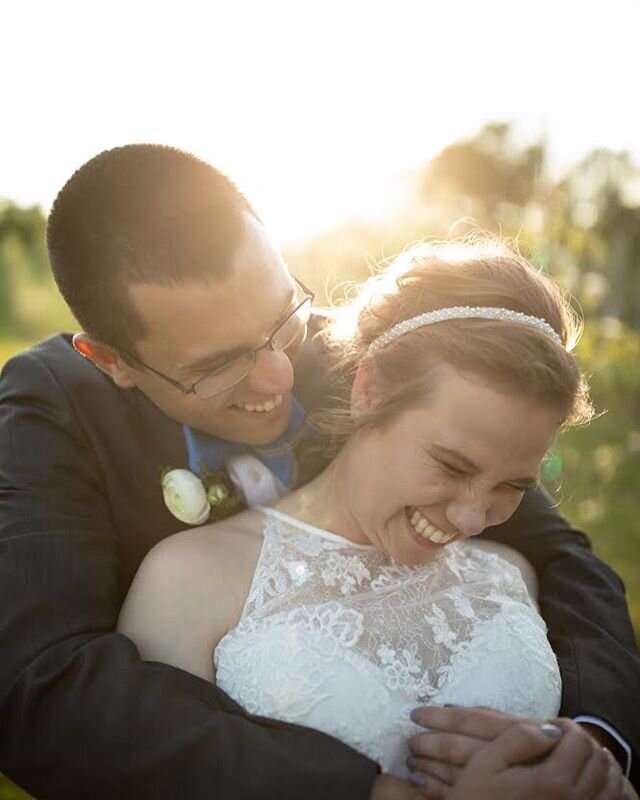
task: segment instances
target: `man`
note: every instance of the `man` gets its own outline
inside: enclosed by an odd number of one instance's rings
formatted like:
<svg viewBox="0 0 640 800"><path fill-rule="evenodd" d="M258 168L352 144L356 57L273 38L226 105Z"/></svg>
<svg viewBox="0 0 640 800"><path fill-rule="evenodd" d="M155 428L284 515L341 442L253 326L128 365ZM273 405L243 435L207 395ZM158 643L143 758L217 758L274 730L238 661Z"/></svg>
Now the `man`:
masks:
<svg viewBox="0 0 640 800"><path fill-rule="evenodd" d="M0 769L41 799L66 797L117 798L336 798L390 800L407 796L405 785L377 776L374 763L319 732L249 716L214 686L166 665L141 661L131 641L113 632L121 603L142 556L160 539L185 527L162 501L161 478L166 467L186 467L229 485L225 466L248 454L251 468L234 476L248 494L284 490L296 471L280 445L295 436L302 410L321 401L324 368L312 346L301 354L311 302L305 288L293 279L252 208L227 179L211 167L176 149L134 144L100 154L75 173L57 197L48 224L48 249L56 282L85 332L73 338L58 336L12 359L5 367L0 388L0 584L3 598L0 676ZM640 741L637 699L631 696L639 665L620 581L590 553L586 540L554 512L541 492L530 492L512 521L491 535L521 549L540 571L542 605L565 682L563 714L587 715L594 734L605 739L627 768L627 747Z"/></svg>

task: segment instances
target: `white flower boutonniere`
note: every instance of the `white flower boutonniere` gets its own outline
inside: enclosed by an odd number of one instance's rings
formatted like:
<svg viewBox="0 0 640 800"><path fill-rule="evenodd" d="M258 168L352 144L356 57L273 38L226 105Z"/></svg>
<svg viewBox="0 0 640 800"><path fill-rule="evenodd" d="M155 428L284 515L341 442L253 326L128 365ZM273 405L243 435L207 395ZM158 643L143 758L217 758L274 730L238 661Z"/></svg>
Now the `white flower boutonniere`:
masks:
<svg viewBox="0 0 640 800"><path fill-rule="evenodd" d="M180 521L190 525L199 525L208 520L211 509L203 482L189 470L183 469L170 469L162 476L162 490L165 503L170 512Z"/></svg>
<svg viewBox="0 0 640 800"><path fill-rule="evenodd" d="M190 525L200 525L208 521L218 521L247 507L224 467L212 473L205 466L201 464L202 479L189 470L181 468L165 468L162 473L161 482L164 501L167 508L178 520Z"/></svg>

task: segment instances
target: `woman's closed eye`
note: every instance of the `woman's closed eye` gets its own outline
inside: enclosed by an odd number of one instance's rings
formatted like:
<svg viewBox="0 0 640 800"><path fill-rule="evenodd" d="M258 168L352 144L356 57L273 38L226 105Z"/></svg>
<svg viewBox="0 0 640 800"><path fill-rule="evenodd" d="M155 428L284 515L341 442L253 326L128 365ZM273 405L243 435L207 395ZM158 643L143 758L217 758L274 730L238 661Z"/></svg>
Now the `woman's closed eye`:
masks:
<svg viewBox="0 0 640 800"><path fill-rule="evenodd" d="M449 463L441 461L437 461L440 467L448 474L455 477L464 477L469 475L468 471Z"/></svg>
<svg viewBox="0 0 640 800"><path fill-rule="evenodd" d="M438 460L437 462L444 472L450 476L460 478L467 477L471 474L466 470L451 463ZM518 482L512 482L506 481L500 485L510 490L514 490L523 493L529 489L534 488L537 482L538 481Z"/></svg>
<svg viewBox="0 0 640 800"><path fill-rule="evenodd" d="M513 490L523 493L528 490L533 488L537 485L537 481L530 481L526 483L513 483L507 482L503 485Z"/></svg>

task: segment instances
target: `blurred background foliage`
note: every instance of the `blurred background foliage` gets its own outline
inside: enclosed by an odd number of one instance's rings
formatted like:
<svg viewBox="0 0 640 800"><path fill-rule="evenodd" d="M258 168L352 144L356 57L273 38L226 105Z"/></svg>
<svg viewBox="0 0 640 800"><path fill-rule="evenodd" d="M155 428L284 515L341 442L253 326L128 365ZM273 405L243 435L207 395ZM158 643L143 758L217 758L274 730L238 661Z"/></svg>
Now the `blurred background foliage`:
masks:
<svg viewBox="0 0 640 800"><path fill-rule="evenodd" d="M482 128L472 139L451 143L411 178L411 201L393 216L376 223L351 223L285 252L290 268L316 291L320 302L339 302L349 291L349 283L364 280L376 266L416 240L460 235L481 229L512 239L527 258L557 279L573 298L585 319L585 330L578 348L579 359L590 380L595 407L601 414L590 426L562 432L544 468L544 479L564 515L590 535L595 551L615 568L625 582L636 638L640 638L640 170L627 154L602 149L594 150L556 179L550 178L544 141L519 146L508 123L491 123Z"/></svg>
<svg viewBox="0 0 640 800"><path fill-rule="evenodd" d="M315 290L320 303L340 302L351 284L365 279L373 268L411 243L424 238L443 238L481 229L514 239L523 253L558 280L569 291L584 314L586 326L577 354L590 378L595 406L602 414L590 426L561 433L545 465L544 478L563 514L590 534L595 551L615 568L624 580L636 635L640 637L640 270L640 169L626 154L598 148L557 178L550 177L544 140L524 146L515 140L510 124L500 122L486 125L472 138L450 144L411 178L411 191L405 206L382 221L350 223L284 251L290 268ZM39 207L21 208L9 200L0 201L0 365L14 353L60 329L78 328L52 283L44 245L45 216ZM0 778L0 800L26 796Z"/></svg>

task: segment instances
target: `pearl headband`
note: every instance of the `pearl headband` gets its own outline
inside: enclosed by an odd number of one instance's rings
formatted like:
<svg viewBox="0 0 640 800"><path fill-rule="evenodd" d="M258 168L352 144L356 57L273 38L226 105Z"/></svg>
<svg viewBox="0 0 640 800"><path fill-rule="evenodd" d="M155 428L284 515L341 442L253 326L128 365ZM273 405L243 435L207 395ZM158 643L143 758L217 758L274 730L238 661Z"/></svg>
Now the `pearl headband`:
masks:
<svg viewBox="0 0 640 800"><path fill-rule="evenodd" d="M371 355L381 349L400 336L431 324L454 319L485 319L518 323L533 327L545 333L561 346L564 346L560 336L546 320L519 312L508 309L492 307L447 307L428 312L400 322L372 341L366 354Z"/></svg>

